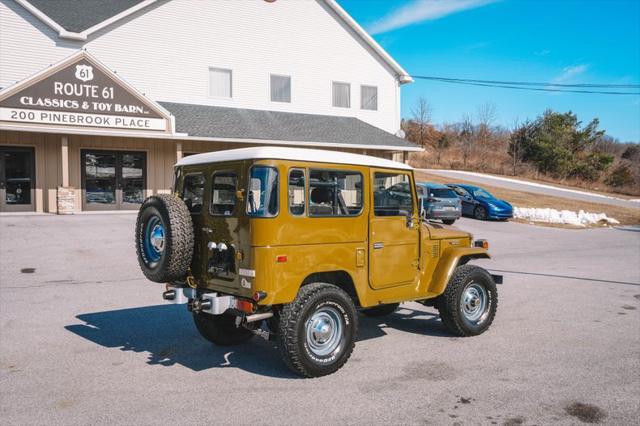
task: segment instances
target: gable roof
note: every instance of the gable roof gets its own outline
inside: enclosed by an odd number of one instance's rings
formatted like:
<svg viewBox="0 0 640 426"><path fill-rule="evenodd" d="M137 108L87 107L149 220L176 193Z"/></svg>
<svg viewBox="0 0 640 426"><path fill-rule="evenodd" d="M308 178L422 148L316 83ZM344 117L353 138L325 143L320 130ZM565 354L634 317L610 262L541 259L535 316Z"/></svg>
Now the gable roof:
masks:
<svg viewBox="0 0 640 426"><path fill-rule="evenodd" d="M176 165L180 166L211 163L257 159L276 159L309 162L331 163L353 165L362 165L375 167L408 170L412 170L412 167L406 164L386 159L365 155L326 150L267 146L269 147L253 147L219 151L197 154L182 158Z"/></svg>
<svg viewBox="0 0 640 426"><path fill-rule="evenodd" d="M423 151L418 146L353 117L334 116L246 109L201 105L163 102L158 103L175 117L176 132L186 134L190 137L198 137L210 139L264 142L322 146L344 147L372 149L395 149L399 151Z"/></svg>
<svg viewBox="0 0 640 426"><path fill-rule="evenodd" d="M82 41L87 40L89 35L142 9L154 3L159 0L14 0L58 33L58 37ZM325 4L350 28L395 72L400 83L408 83L414 80L343 8L334 0L319 0Z"/></svg>

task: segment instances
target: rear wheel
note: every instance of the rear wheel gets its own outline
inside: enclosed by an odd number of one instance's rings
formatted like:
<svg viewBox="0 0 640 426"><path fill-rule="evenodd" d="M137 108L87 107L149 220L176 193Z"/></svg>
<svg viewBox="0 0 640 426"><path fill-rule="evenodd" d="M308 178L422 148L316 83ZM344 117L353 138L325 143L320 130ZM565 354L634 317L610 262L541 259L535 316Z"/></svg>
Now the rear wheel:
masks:
<svg viewBox="0 0 640 426"><path fill-rule="evenodd" d="M380 317L389 315L393 313L399 307L399 303L393 303L391 304L384 304L380 305L370 308L362 309L361 312L365 315L371 317Z"/></svg>
<svg viewBox="0 0 640 426"><path fill-rule="evenodd" d="M195 325L200 334L209 341L219 346L225 346L238 345L251 339L255 335L252 331L242 327L236 327L235 320L235 316L226 314L216 315L212 315L205 313L195 313L194 311L193 316Z"/></svg>
<svg viewBox="0 0 640 426"><path fill-rule="evenodd" d="M442 220L444 224L449 225L450 225L454 224L455 220L456 219L444 219Z"/></svg>
<svg viewBox="0 0 640 426"><path fill-rule="evenodd" d="M481 206L477 206L474 211L474 218L480 220L486 220L487 218L487 211L485 207Z"/></svg>
<svg viewBox="0 0 640 426"><path fill-rule="evenodd" d="M443 294L437 299L435 304L440 313L443 324L454 334L462 337L478 335L487 330L493 321L497 309L498 299L496 285L491 276L486 270L474 265L464 265L456 268Z"/></svg>
<svg viewBox="0 0 640 426"><path fill-rule="evenodd" d="M318 377L334 373L347 362L354 348L357 329L357 311L349 295L337 286L326 283L312 283L301 288L295 300L282 308L278 325L278 344L283 359L289 368L297 374L308 377Z"/></svg>

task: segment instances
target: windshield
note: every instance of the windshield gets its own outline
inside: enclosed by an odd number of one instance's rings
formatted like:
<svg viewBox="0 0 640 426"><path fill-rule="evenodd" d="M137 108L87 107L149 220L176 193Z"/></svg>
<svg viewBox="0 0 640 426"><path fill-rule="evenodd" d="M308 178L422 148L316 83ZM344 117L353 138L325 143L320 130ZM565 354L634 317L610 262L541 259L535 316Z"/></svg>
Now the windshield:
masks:
<svg viewBox="0 0 640 426"><path fill-rule="evenodd" d="M247 205L246 210L248 215L258 217L272 217L277 215L278 211L278 170L272 167L256 166L251 169L247 199Z"/></svg>
<svg viewBox="0 0 640 426"><path fill-rule="evenodd" d="M485 198L489 199L494 198L491 194L483 189L479 188L475 188L473 191L473 194L475 198Z"/></svg>

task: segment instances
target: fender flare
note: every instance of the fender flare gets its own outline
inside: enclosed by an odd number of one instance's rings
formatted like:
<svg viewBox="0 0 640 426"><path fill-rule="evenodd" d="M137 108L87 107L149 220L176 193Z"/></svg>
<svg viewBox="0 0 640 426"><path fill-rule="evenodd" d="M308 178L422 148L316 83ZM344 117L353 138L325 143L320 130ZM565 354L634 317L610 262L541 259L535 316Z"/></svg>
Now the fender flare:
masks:
<svg viewBox="0 0 640 426"><path fill-rule="evenodd" d="M433 293L438 295L443 293L456 267L466 264L469 260L480 258L492 258L487 250L479 247L448 247L442 254L434 271L432 279L429 286L428 292Z"/></svg>

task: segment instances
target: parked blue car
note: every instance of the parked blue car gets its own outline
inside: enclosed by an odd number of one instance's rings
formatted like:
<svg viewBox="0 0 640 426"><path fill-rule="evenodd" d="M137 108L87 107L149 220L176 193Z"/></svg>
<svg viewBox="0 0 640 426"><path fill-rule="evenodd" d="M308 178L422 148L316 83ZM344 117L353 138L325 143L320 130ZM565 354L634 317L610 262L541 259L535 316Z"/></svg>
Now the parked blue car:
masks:
<svg viewBox="0 0 640 426"><path fill-rule="evenodd" d="M465 184L446 184L458 194L462 202L462 215L467 216L471 216L477 219L482 220L492 219L505 220L513 217L513 208L508 202L499 199L495 197L487 191L479 187Z"/></svg>

